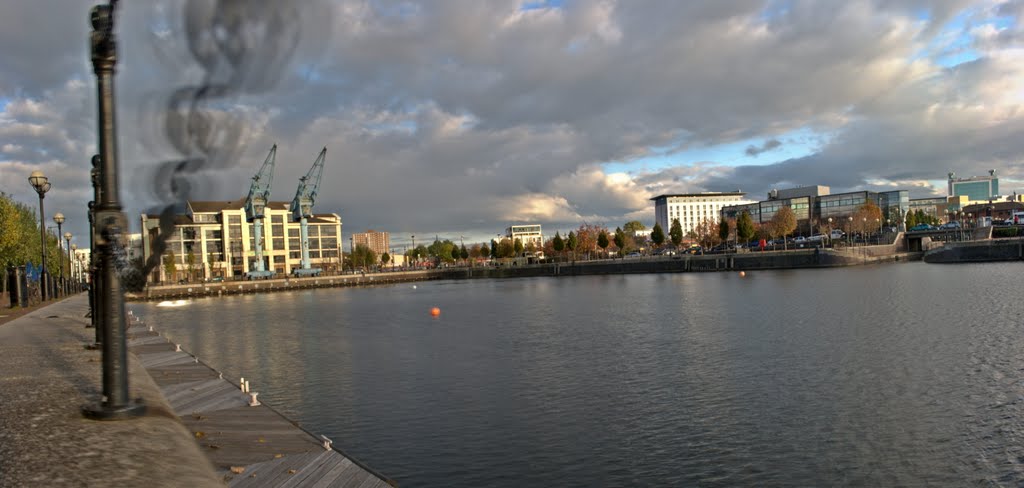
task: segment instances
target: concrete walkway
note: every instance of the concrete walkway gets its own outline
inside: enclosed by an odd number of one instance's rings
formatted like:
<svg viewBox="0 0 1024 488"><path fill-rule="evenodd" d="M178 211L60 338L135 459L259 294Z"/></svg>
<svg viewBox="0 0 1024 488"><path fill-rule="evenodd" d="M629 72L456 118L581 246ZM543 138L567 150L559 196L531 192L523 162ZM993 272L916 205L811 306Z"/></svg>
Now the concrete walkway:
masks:
<svg viewBox="0 0 1024 488"><path fill-rule="evenodd" d="M151 378L133 356L129 356L129 382L132 397L142 397L150 411L145 417L133 420L104 422L85 419L80 412L81 406L97 402L101 394L101 353L84 349L95 335L84 316L88 307L87 295L81 294L35 311L0 326L0 487L77 486L170 487L223 487L224 483L183 424L177 419Z"/></svg>

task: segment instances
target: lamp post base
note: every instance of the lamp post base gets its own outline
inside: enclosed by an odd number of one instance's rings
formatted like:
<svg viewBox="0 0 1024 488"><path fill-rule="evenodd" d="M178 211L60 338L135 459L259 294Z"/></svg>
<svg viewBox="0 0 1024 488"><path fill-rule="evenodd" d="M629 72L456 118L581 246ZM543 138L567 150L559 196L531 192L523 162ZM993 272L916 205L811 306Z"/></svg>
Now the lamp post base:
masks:
<svg viewBox="0 0 1024 488"><path fill-rule="evenodd" d="M92 420L126 420L141 417L146 414L147 408L140 397L139 398L125 405L114 407L108 406L104 404L92 405L87 405L82 407L83 416Z"/></svg>

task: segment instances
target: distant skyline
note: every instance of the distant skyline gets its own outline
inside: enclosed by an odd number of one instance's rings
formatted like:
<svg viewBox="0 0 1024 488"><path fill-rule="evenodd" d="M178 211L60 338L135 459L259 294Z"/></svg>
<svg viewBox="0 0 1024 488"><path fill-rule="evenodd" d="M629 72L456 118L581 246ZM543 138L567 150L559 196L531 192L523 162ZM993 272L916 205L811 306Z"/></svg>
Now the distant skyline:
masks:
<svg viewBox="0 0 1024 488"><path fill-rule="evenodd" d="M996 170L1004 194L1024 191L1024 1L714 1L704 2L574 1L248 1L245 14L272 38L249 38L229 61L212 36L203 38L204 66L191 53L184 20L185 1L119 2L117 87L122 199L135 232L140 212L173 201L159 163L191 157L207 160L201 172L182 177L194 200L229 200L243 196L272 144L279 144L272 200L289 200L322 146L329 148L316 211L339 213L346 236L369 229L389 231L395 248L414 235L475 242L491 239L512 223L541 223L549 236L585 222L616 227L631 219L654 225L653 195L739 189L760 200L770 189L822 184L834 191L908 189L913 197L945 195L948 171L967 178ZM0 185L0 190L32 206L36 200L26 176L40 168L54 183L47 200L48 220L60 210L80 247L87 242L84 209L90 197L89 157L96 152L95 85L88 56L90 1L38 0L0 4ZM229 85L228 95L196 105L221 137L214 150L172 144L168 113L173 92L205 83Z"/></svg>

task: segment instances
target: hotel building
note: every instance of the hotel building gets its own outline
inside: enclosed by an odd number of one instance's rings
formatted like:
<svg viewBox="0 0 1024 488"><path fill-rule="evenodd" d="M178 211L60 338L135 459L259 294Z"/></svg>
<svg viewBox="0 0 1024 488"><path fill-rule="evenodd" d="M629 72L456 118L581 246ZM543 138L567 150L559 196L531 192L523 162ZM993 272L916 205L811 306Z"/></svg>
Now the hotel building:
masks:
<svg viewBox="0 0 1024 488"><path fill-rule="evenodd" d="M747 194L737 191L735 192L709 192L685 194L672 194L662 195L652 198L655 203L655 222L660 225L666 236L670 232L672 220L678 219L684 236L695 229L702 221L709 219L717 222L723 207L746 204L751 202L743 197Z"/></svg>

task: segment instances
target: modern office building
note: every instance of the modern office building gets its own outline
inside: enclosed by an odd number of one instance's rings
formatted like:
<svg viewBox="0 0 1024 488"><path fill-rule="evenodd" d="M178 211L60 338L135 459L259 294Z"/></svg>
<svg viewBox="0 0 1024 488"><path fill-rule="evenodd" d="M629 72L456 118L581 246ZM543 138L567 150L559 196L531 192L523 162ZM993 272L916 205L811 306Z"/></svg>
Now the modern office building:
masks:
<svg viewBox="0 0 1024 488"><path fill-rule="evenodd" d="M746 194L737 190L736 192L708 192L684 194L669 194L657 196L651 199L655 202L655 222L660 225L666 235L670 232L672 220L678 219L684 236L692 231L702 222L706 220L718 221L722 207L740 205L752 203L744 198Z"/></svg>
<svg viewBox="0 0 1024 488"><path fill-rule="evenodd" d="M544 243L542 230L542 226L538 224L529 224L527 225L512 225L506 229L505 236L514 242L514 241L519 238L525 248L532 242L538 249L543 247Z"/></svg>
<svg viewBox="0 0 1024 488"><path fill-rule="evenodd" d="M352 234L352 245L357 246L361 244L367 247L379 256L386 252L390 253L390 240L389 233L371 230L365 232Z"/></svg>
<svg viewBox="0 0 1024 488"><path fill-rule="evenodd" d="M999 180L994 170L990 170L988 176L980 176L965 178L956 178L954 173L950 172L948 175L948 196L967 196L969 203L984 202L988 202L998 198L999 194Z"/></svg>
<svg viewBox="0 0 1024 488"><path fill-rule="evenodd" d="M886 192L860 191L836 194L814 195L801 195L797 193L788 193L791 198L771 198L783 193L769 193L769 200L742 205L736 205L723 208L721 212L721 218L730 220L735 219L744 212L749 212L755 224L763 224L771 221L781 207L791 207L797 219L796 235L809 235L814 233L831 218L833 223L843 222L851 217L862 206L869 201L878 206L882 213L882 221L876 222L880 225L898 225L907 213L910 205L909 195L906 189Z"/></svg>
<svg viewBox="0 0 1024 488"><path fill-rule="evenodd" d="M255 258L253 224L246 222L243 199L228 202L188 201L184 213L173 216L173 230L166 240L167 247L158 266L147 279L151 282L172 282L183 279L202 280L218 277L241 277L253 267ZM268 202L262 228L264 234L262 244L265 268L285 275L301 265L300 223L291 221L290 202ZM337 269L339 262L342 224L339 215L332 213L324 213L308 218L309 257L312 266L328 270ZM155 252L155 243L161 236L159 216L143 214L141 218L142 230L142 252L146 260ZM174 265L172 274L168 265L172 253Z"/></svg>

